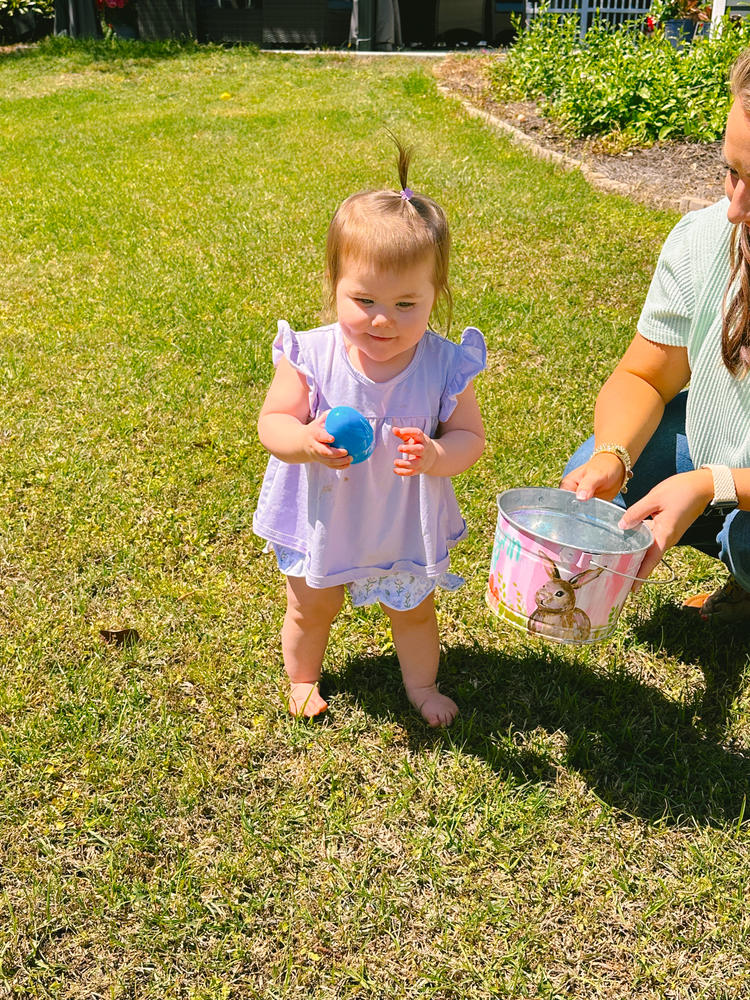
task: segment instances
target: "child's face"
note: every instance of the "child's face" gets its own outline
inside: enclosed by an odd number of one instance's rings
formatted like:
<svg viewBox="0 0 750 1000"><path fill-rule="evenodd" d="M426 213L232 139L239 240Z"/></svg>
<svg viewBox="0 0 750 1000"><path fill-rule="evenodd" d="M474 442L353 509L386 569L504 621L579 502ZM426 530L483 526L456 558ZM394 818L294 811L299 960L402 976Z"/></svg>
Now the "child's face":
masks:
<svg viewBox="0 0 750 1000"><path fill-rule="evenodd" d="M427 328L436 295L433 279L435 265L429 256L397 272L376 270L370 265L344 260L336 290L337 317L346 341L350 359L354 365L374 380L391 377L404 369L412 359L417 345Z"/></svg>

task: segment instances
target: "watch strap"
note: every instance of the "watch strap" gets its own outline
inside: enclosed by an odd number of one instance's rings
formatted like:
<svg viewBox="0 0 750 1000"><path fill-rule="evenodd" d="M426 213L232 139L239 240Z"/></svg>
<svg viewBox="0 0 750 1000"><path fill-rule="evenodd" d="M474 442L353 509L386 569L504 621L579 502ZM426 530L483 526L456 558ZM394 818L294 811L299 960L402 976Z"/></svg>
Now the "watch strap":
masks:
<svg viewBox="0 0 750 1000"><path fill-rule="evenodd" d="M699 467L709 469L712 475L714 487L714 496L709 505L713 507L721 506L725 507L738 506L738 499L735 484L731 470L727 465L705 464Z"/></svg>

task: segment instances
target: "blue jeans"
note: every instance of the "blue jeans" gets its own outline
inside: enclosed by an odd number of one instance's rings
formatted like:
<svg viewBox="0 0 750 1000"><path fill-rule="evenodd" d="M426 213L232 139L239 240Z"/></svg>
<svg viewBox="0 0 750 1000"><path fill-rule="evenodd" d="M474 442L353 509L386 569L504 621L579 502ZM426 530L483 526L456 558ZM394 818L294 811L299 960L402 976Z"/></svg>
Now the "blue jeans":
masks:
<svg viewBox="0 0 750 1000"><path fill-rule="evenodd" d="M617 496L613 502L624 508L638 501L660 482L675 474L691 471L695 469L690 456L685 430L685 417L687 394L686 390L679 394L667 405L661 422L638 460L626 494ZM711 556L721 559L743 588L750 590L750 512L735 510L725 517L715 513L703 514L689 527L677 544L691 546ZM565 474L589 460L595 447L593 435L578 448L567 464Z"/></svg>

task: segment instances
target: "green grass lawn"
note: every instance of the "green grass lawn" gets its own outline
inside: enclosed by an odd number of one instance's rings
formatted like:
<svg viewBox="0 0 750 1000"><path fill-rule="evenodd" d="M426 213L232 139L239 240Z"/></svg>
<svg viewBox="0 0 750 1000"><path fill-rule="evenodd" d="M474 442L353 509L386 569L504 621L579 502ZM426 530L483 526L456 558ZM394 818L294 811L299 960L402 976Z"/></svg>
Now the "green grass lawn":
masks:
<svg viewBox="0 0 750 1000"><path fill-rule="evenodd" d="M0 56L0 997L25 998L225 998L651 998L724 1000L748 996L750 841L744 798L750 782L747 635L683 622L676 608L686 591L712 586L724 576L721 566L691 551L671 553L676 583L642 588L609 643L581 648L552 645L512 630L488 613L484 597L499 491L516 485L555 484L569 452L589 431L596 391L631 336L661 243L676 217L592 191L581 177L532 159L440 96L425 61L255 54L245 50L49 45ZM455 330L474 324L486 333L491 362L476 385L489 435L485 457L455 484L471 533L453 559L468 586L438 601L445 654L440 679L463 713L449 732L430 731L406 703L390 638L378 611L345 609L334 629L323 681L332 709L320 725L295 723L283 710L279 633L283 610L283 583L250 527L265 462L254 424L271 372L270 344L279 317L304 330L320 320L322 251L327 222L341 198L363 186L397 186L392 150L383 125L417 144L412 186L436 197L448 211L454 235ZM137 629L140 640L122 647L102 642L100 629Z"/></svg>

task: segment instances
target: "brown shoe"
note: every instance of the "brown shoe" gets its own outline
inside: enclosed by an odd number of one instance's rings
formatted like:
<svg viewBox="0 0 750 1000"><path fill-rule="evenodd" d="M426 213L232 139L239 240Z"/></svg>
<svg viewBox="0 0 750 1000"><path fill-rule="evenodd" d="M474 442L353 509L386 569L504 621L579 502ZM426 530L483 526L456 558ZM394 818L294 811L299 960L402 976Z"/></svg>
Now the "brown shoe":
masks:
<svg viewBox="0 0 750 1000"><path fill-rule="evenodd" d="M734 624L746 623L750 624L750 593L738 584L734 577L730 576L725 584L712 594L702 593L689 598L683 603L683 608L695 610L705 619L713 619L720 622Z"/></svg>

